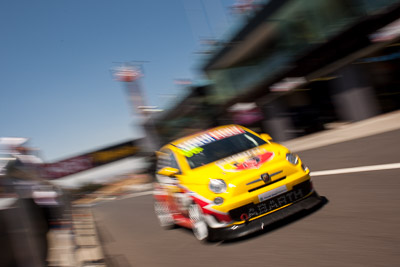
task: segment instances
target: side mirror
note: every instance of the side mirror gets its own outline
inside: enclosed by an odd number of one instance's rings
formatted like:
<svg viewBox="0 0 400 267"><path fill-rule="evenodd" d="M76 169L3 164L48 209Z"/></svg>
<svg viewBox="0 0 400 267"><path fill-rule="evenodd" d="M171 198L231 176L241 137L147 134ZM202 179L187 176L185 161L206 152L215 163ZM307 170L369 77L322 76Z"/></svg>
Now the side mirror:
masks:
<svg viewBox="0 0 400 267"><path fill-rule="evenodd" d="M259 135L261 136L261 138L266 141L272 141L272 137L270 135L263 133Z"/></svg>
<svg viewBox="0 0 400 267"><path fill-rule="evenodd" d="M179 170L175 168L169 167L165 167L163 168L157 172L159 174L165 176L172 177L179 173Z"/></svg>

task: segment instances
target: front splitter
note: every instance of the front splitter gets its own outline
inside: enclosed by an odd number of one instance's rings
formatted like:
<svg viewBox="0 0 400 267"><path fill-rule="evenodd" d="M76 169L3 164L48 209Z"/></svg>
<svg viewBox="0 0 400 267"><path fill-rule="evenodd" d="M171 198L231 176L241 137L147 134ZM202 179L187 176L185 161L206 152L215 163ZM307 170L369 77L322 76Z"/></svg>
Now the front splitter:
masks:
<svg viewBox="0 0 400 267"><path fill-rule="evenodd" d="M231 226L224 228L210 228L210 240L229 240L238 238L243 237L256 232L266 229L266 227L274 223L282 220L298 213L302 211L310 210L324 204L324 198L321 197L315 192L309 196L303 199L296 202L289 206L266 215L257 219L241 224Z"/></svg>

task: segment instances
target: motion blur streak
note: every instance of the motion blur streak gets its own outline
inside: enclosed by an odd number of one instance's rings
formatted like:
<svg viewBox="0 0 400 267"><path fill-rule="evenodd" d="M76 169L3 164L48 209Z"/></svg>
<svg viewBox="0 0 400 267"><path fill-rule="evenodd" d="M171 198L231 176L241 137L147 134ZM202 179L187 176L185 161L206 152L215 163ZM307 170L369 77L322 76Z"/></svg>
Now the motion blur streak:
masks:
<svg viewBox="0 0 400 267"><path fill-rule="evenodd" d="M387 164L370 166L366 166L350 168L332 170L320 171L313 172L309 175L313 176L318 176L331 175L348 173L361 172L375 171L384 170L396 169L400 168L400 163L393 163L391 164Z"/></svg>
<svg viewBox="0 0 400 267"><path fill-rule="evenodd" d="M28 145L28 138L8 137L0 140L0 266L82 266L92 264L118 266L205 266L209 265L244 266L324 266L399 266L400 222L399 209L400 128L400 0L245 0L119 1L100 1L79 1L79 9L70 1L26 1L24 9L10 1L2 5L6 48L0 62L4 74L1 108L1 135L37 135L48 149L67 150L103 141L104 148L94 147L54 162L42 161L39 150ZM154 151L175 139L222 125L239 124L255 132L268 134L274 142L282 143L298 155L309 169L318 192L329 200L324 208L275 226L249 238L211 245L196 242L188 231L178 228L162 232L157 225L150 195L157 167ZM110 145L106 138L122 131L114 123L122 118L111 96L118 100L119 92L109 90L113 81L108 72L115 60L128 62L114 70L115 78L121 82L131 105L129 114L134 113L127 124L145 137L137 139L130 137ZM188 66L181 66L189 59L193 61L192 78ZM223 19L223 30L219 32L216 17ZM135 55L144 56L146 61L133 61ZM195 48L192 40L200 40L201 44ZM82 230L77 238L77 222ZM91 129L94 120L99 128ZM330 179L317 179L328 174ZM166 102L172 95L174 101Z"/></svg>

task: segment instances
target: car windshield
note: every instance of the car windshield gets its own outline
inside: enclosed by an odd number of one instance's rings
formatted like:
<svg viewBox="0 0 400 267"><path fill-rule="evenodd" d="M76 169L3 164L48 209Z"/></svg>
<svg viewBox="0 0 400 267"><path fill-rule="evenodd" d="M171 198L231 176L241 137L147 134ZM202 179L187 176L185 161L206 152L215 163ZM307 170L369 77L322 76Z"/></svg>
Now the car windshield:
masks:
<svg viewBox="0 0 400 267"><path fill-rule="evenodd" d="M260 138L250 133L247 132L229 137L200 146L197 154L193 153L194 154L186 157L187 161L192 169L205 165L210 163L241 152L257 147L261 145L266 144L266 142Z"/></svg>

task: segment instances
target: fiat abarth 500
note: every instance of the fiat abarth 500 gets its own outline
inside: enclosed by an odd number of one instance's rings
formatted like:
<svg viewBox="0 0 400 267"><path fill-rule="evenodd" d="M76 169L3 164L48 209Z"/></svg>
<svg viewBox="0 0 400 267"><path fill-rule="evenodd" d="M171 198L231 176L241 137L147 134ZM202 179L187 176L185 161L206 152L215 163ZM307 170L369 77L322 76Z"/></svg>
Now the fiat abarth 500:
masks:
<svg viewBox="0 0 400 267"><path fill-rule="evenodd" d="M162 147L157 153L156 179L154 194L154 204L155 212L161 226L167 228L177 225L192 229L196 238L200 240L224 240L241 237L263 229L270 224L300 211L313 208L322 203L322 199L315 191L310 180L309 170L302 162L298 156L292 153L285 147L272 141L271 137L266 134L258 134L244 127L237 125L226 125L197 133L174 141Z"/></svg>

